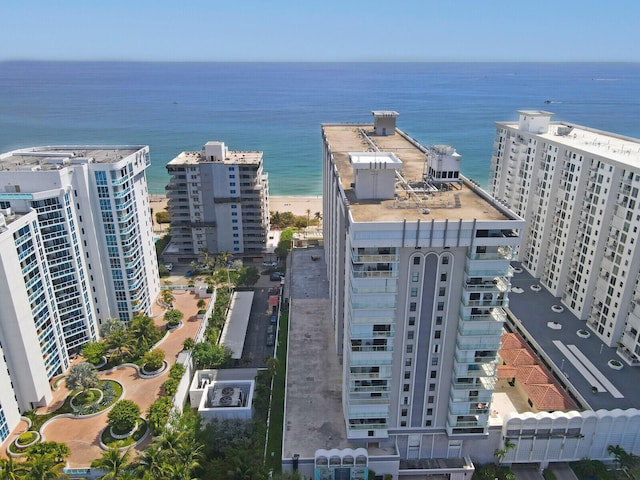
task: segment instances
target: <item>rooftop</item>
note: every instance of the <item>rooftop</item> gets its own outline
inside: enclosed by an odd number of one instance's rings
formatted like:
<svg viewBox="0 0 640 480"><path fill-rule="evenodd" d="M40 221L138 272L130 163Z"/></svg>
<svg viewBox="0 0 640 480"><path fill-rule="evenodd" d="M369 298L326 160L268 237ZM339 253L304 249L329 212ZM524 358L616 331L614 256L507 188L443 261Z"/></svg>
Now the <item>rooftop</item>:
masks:
<svg viewBox="0 0 640 480"><path fill-rule="evenodd" d="M80 164L95 163L114 163L140 150L144 146L87 146L78 145L74 146L46 146L21 149L6 153L0 156L0 170L7 171L37 171L58 170L63 167Z"/></svg>
<svg viewBox="0 0 640 480"><path fill-rule="evenodd" d="M372 124L323 124L323 130L331 149L342 187L349 203L351 214L355 222L383 222L445 220L507 220L511 218L507 210L498 204L491 202L477 185L461 176L460 181L452 180L450 188L435 191L435 187L422 183L423 175L426 171L425 164L429 150L397 128L395 134L375 136ZM397 179L396 198L385 200L359 200L355 194L353 166L351 158L357 152L372 152L393 153L401 163L400 175L402 179Z"/></svg>
<svg viewBox="0 0 640 480"><path fill-rule="evenodd" d="M548 133L538 135L553 142L564 145L573 150L578 150L590 154L609 158L623 165L630 165L636 168L640 168L640 139L615 134L568 123L552 122L549 126ZM518 129L518 122L498 122L497 125Z"/></svg>
<svg viewBox="0 0 640 480"><path fill-rule="evenodd" d="M545 289L531 288L532 285L538 285L538 280L516 265L516 272L511 280L512 288L510 295L510 310L523 326L533 339L534 352L555 371L555 376L560 384L570 384L582 399L577 399L584 409L616 409L638 408L637 386L640 382L640 369L625 365L620 371L609 368L608 361L613 359L621 360L616 353L616 348L608 347L588 328L585 321L581 321L565 308L559 311L560 301ZM590 332L588 339L578 334L579 329ZM592 391L593 386L598 387L598 394Z"/></svg>
<svg viewBox="0 0 640 480"><path fill-rule="evenodd" d="M245 164L249 165L254 164L258 164L262 161L263 155L263 151L228 151L227 156L222 162L209 160L204 157L200 151L186 151L181 153L168 163L172 166L183 165L194 165L204 163Z"/></svg>

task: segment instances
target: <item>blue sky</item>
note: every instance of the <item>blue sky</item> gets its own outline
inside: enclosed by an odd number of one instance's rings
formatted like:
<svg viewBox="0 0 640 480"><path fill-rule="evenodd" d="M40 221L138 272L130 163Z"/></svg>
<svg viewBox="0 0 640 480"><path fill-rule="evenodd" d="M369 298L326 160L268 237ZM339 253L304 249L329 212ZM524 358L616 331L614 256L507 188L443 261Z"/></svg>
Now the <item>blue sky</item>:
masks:
<svg viewBox="0 0 640 480"><path fill-rule="evenodd" d="M0 7L0 60L121 60L178 61L617 61L640 62L640 0L539 0L535 2L516 0L239 0L188 0L176 1L154 0L2 0Z"/></svg>

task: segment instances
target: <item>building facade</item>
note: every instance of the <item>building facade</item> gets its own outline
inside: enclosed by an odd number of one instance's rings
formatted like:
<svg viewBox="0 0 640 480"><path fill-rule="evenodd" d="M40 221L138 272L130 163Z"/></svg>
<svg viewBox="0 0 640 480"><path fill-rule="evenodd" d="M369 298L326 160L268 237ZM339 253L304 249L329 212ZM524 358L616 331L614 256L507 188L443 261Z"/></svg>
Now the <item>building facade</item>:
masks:
<svg viewBox="0 0 640 480"><path fill-rule="evenodd" d="M137 313L150 314L152 303L160 289L144 170L149 166L148 147L117 147L65 146L61 147L39 147L13 151L0 156L1 177L0 194L0 289L3 306L0 316L0 343L4 356L4 366L13 389L2 393L14 397L15 405L1 402L5 417L17 406L21 412L49 403L51 397L48 380L68 369L71 355L78 352L83 344L98 338L100 322L113 317L126 321Z"/></svg>
<svg viewBox="0 0 640 480"><path fill-rule="evenodd" d="M489 188L495 197L508 203L514 211L527 220L525 239L516 258L535 277L577 317L582 320L609 346L618 345L618 355L630 365L640 365L640 250L637 243L640 220L638 209L640 186L640 140L563 122L551 122L552 113L543 111L520 111L518 122L498 122L491 167L492 173Z"/></svg>
<svg viewBox="0 0 640 480"><path fill-rule="evenodd" d="M262 151L231 151L221 142L207 142L201 152L182 152L166 166L171 180L166 188L172 233L171 244L165 252L165 257L179 259L193 259L205 252L211 253L228 252L235 254L260 254L265 248L269 225L268 178L263 169Z"/></svg>
<svg viewBox="0 0 640 480"><path fill-rule="evenodd" d="M323 125L324 223L325 253L335 331L335 352L343 357L343 407L348 439L397 443L403 457L412 458L428 436L451 439L487 435L503 324L508 298L511 256L519 244L524 220L459 173L460 157L450 146L424 147L395 127L396 112L373 112L374 125ZM448 448L457 449L455 441L439 455L446 458Z"/></svg>

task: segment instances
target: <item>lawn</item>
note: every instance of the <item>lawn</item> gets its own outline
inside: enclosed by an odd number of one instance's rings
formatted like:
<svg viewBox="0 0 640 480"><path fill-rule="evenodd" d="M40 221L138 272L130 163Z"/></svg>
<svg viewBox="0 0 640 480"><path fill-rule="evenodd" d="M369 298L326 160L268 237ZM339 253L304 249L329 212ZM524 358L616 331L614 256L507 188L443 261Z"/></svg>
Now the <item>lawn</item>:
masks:
<svg viewBox="0 0 640 480"><path fill-rule="evenodd" d="M288 340L288 312L282 312L280 318L280 323L278 333L278 344L277 353L278 365L273 384L270 413L269 432L266 451L268 452L266 460L266 466L276 472L281 471L282 446L282 440L284 416L284 406L286 379L286 367ZM273 456L269 453L273 451Z"/></svg>

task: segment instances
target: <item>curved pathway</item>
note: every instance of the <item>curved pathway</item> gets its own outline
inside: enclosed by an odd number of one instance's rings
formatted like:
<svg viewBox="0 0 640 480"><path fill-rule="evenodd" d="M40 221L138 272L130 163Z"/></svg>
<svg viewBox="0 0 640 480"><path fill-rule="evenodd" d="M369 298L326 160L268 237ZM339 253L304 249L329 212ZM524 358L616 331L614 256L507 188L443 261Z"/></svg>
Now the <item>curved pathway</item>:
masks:
<svg viewBox="0 0 640 480"><path fill-rule="evenodd" d="M99 458L103 451L99 445L101 431L107 425L107 411L92 417L54 418L41 429L43 439L66 443L72 451L67 466L73 468L80 468L89 466L92 460ZM100 375L100 378L115 380L122 384L124 390L122 398L132 400L139 406L143 416L151 403L159 397L162 385L167 380L168 370L156 377L148 379L139 378L136 368L129 366L121 366ZM197 318L197 305L198 299L193 293L175 295L174 307L184 313L183 326L167 334L158 345L165 353L165 359L170 366L174 364L178 355L182 350L182 342L189 337L194 338L202 321ZM54 393L54 399L51 404L38 410L38 413L47 413L58 408L69 393L62 380ZM155 303L152 315L157 325L164 327L161 308ZM142 451L148 442L145 441L134 449L138 452Z"/></svg>

